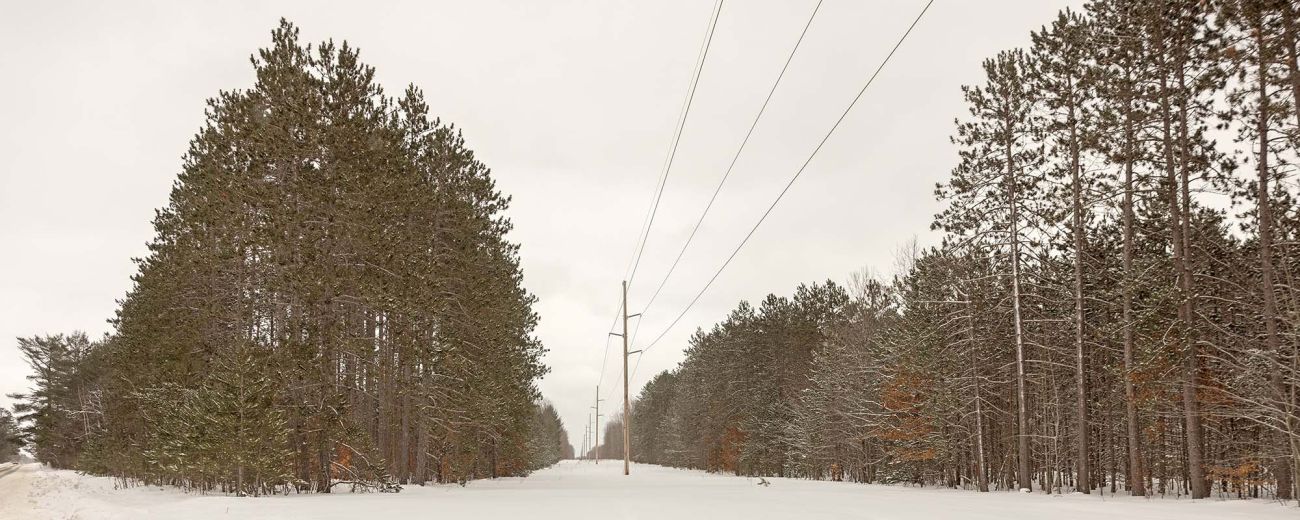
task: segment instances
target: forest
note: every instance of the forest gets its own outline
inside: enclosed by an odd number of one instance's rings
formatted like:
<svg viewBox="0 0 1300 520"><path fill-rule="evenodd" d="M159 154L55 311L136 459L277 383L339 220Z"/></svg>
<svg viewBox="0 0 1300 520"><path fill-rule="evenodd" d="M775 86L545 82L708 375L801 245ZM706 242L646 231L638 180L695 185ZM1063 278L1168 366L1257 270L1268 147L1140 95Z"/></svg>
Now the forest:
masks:
<svg viewBox="0 0 1300 520"><path fill-rule="evenodd" d="M1292 0L1093 0L1082 11L1066 10L1033 32L1028 47L1006 50L983 61L983 79L960 90L969 111L956 119L952 142L958 153L949 178L934 191L943 208L932 224L943 240L935 247L903 247L893 276L855 275L846 285L829 282L797 287L792 297L769 296L756 305L743 302L721 322L696 331L678 368L654 376L631 407L632 454L636 461L749 475L1039 492L1095 492L1166 496L1295 498L1300 465L1300 212L1296 168L1300 146L1300 4ZM604 456L621 456L621 420L607 426Z"/></svg>
<svg viewBox="0 0 1300 520"><path fill-rule="evenodd" d="M512 224L503 214L511 199L497 190L488 167L478 160L457 128L432 116L421 91L412 85L396 98L386 94L354 47L329 41L313 46L299 41L299 29L283 19L270 46L250 57L257 79L251 89L224 91L207 101L204 124L190 144L166 206L156 212L154 237L105 338L73 333L20 338L18 347L32 367L31 391L16 396L17 424L6 419L6 459L13 439L21 440L38 460L52 466L119 478L123 485L168 484L193 490L247 495L344 489L398 491L404 485L524 474L573 455L555 408L541 399L535 382L545 373L533 296L522 287L517 245L506 240Z"/></svg>

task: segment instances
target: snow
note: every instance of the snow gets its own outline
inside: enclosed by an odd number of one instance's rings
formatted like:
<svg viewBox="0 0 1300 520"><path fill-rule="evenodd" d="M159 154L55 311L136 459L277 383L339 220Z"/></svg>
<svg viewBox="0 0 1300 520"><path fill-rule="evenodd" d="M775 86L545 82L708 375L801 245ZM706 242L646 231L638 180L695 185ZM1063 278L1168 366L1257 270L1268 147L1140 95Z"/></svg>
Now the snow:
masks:
<svg viewBox="0 0 1300 520"><path fill-rule="evenodd" d="M1295 518L1296 508L1268 501L1160 499L1080 495L1054 496L1005 492L981 493L966 491L769 478L767 487L753 479L651 466L634 465L630 478L621 475L622 464L612 460L601 463L566 461L528 477L473 482L466 486L409 486L399 494L296 495L252 498L187 494L174 489L144 488L115 489L113 479L47 469L35 464L0 468L0 519L194 519L369 519L398 520L406 518L625 519L649 518L679 520L734 518L747 519L833 518L890 519L939 518L984 519L1033 518L1108 520L1128 518L1186 520Z"/></svg>

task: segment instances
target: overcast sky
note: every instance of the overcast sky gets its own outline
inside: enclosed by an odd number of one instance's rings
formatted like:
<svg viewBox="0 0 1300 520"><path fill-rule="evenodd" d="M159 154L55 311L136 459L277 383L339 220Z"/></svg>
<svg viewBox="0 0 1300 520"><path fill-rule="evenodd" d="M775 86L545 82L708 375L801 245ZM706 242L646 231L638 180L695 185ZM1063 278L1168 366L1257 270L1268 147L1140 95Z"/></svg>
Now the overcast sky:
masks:
<svg viewBox="0 0 1300 520"><path fill-rule="evenodd" d="M0 7L0 360L0 393L22 391L27 373L13 337L78 330L102 336L152 233L154 209L164 206L188 143L203 121L204 100L220 91L253 85L249 54L265 45L280 16L299 24L305 41L347 40L357 47L390 93L412 83L424 89L433 113L458 125L512 202L513 240L521 244L525 286L539 297L540 328L551 372L540 384L543 394L557 406L576 448L599 380L606 411L621 399L619 353L612 350L602 372L607 329L617 310L619 289L663 163L712 9L712 0L543 2L425 1L413 2L8 2ZM981 80L981 60L1029 41L1029 31L1049 22L1065 0L938 0L888 66L755 236L684 319L647 353L632 382L633 394L656 372L677 366L691 331L720 321L740 300L757 300L769 293L789 295L799 283L844 279L864 268L891 275L895 251L914 238L923 246L938 242L928 225L939 206L932 192L957 160L948 136L963 108L959 86ZM826 0L731 178L677 270L647 313L634 350L659 334L709 278L785 184L921 8L925 1ZM817 0L759 1L726 2L630 298L631 310L640 311L673 260L766 95Z"/></svg>

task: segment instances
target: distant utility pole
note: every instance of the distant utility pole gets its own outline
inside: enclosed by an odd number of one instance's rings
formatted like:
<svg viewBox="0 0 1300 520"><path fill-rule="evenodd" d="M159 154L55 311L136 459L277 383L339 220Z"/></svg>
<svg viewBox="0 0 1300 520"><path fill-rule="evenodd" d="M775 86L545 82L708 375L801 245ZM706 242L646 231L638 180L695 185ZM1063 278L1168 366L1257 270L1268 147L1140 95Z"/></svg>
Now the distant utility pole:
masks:
<svg viewBox="0 0 1300 520"><path fill-rule="evenodd" d="M592 426L593 438L593 443L592 450L595 463L598 464L600 459L599 448L599 420L602 416L599 412L599 403L604 400L600 398L599 385L597 385L596 388L595 410Z"/></svg>

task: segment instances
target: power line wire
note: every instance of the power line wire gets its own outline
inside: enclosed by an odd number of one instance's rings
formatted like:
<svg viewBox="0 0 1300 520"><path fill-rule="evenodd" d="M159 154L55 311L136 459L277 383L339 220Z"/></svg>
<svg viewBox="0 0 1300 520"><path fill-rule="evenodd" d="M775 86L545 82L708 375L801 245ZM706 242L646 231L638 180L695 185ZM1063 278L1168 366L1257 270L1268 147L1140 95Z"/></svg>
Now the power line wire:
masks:
<svg viewBox="0 0 1300 520"><path fill-rule="evenodd" d="M661 173L651 193L650 204L647 205L644 217L638 231L632 252L628 259L623 278L627 279L632 271L634 262L637 258L637 252L649 221L662 185L665 180L664 176L670 153L665 153L664 160L661 166ZM681 122L685 114L688 104L689 96L684 96L679 111L677 122L674 126L674 131L671 139L675 141L678 137ZM690 83L694 83L695 73L700 67L705 48L705 43L708 36L708 30L706 30L706 39L702 40L696 58ZM688 87L688 95L693 87ZM714 8L718 8L716 2ZM712 19L709 24L711 27Z"/></svg>
<svg viewBox="0 0 1300 520"><path fill-rule="evenodd" d="M791 178L755 224L704 286L668 326L648 345L641 350L643 354L658 343L680 320L693 306L731 262L760 226L836 130L910 34L933 3L934 0L928 0L924 7L873 73L811 153Z"/></svg>
<svg viewBox="0 0 1300 520"><path fill-rule="evenodd" d="M642 315L648 310L662 290L673 273L689 247L734 168L763 115L809 29L821 5L823 0L819 0L804 26L794 46L790 52L746 134L706 205L671 266L641 311Z"/></svg>
<svg viewBox="0 0 1300 520"><path fill-rule="evenodd" d="M757 126L806 35L824 0L818 0L794 45L747 132L701 214L669 269L640 313L643 317L657 298L680 262L697 233L738 161L749 140ZM634 343L639 333L641 320L638 320L632 335L631 342ZM633 373L635 375L642 358L638 357Z"/></svg>
<svg viewBox="0 0 1300 520"><path fill-rule="evenodd" d="M675 157L698 85L708 54L716 27L723 5L723 0L718 0L711 24L705 40L704 50L698 65L689 91L685 110L678 122L678 126L669 153L667 161L649 219L638 251L636 255L631 273L627 278L629 287L634 279L645 249L653 224Z"/></svg>
<svg viewBox="0 0 1300 520"><path fill-rule="evenodd" d="M643 231L638 234L639 245L634 249L634 254L630 262L630 272L625 270L625 278L630 286L644 251L672 164L697 88L721 11L724 0L717 0L711 15L711 21L697 58L694 72L683 107L680 113L667 158L655 190L655 195L647 218L643 220ZM607 365L610 335L607 333L598 385L602 384ZM621 298L616 313L608 331L612 333L617 324L619 315L623 310L623 302Z"/></svg>

